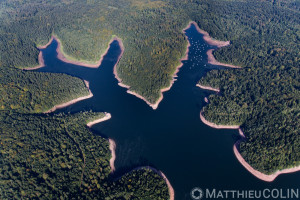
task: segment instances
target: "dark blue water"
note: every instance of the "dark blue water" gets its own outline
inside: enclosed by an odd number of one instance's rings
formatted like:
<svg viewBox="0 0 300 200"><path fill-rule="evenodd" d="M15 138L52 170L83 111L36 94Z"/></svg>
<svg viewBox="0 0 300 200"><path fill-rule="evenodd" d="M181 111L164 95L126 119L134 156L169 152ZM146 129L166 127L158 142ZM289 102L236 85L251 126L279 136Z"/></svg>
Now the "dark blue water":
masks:
<svg viewBox="0 0 300 200"><path fill-rule="evenodd" d="M95 134L104 135L115 140L117 147L116 152L117 158L115 163L117 171L114 176L118 176L137 166L150 165L164 172L170 181L175 191L176 200L191 199L190 194L191 189L195 187L224 190L228 189L237 190L275 188L297 188L300 184L300 173L281 175L273 183L266 183L254 177L238 162L233 153L233 144L239 139L238 130L219 130L211 128L202 123L199 116L200 111L205 104L203 100L210 93L195 86L198 80L210 69L217 67L207 64L206 50L213 47L206 44L201 35L196 30L193 26L185 32L191 44L188 61L183 61L184 65L178 74L178 79L173 86L170 91L164 93L164 99L155 111L144 102L132 95L126 93L126 89L119 87L113 73L113 68L121 51L117 42L113 42L100 67L96 69L88 68L65 63L56 58L57 41L53 41L51 45L43 51L46 66L37 71L47 72L64 73L90 81L90 89L95 96L55 112L77 112L87 110L110 112L113 118L92 127Z"/></svg>

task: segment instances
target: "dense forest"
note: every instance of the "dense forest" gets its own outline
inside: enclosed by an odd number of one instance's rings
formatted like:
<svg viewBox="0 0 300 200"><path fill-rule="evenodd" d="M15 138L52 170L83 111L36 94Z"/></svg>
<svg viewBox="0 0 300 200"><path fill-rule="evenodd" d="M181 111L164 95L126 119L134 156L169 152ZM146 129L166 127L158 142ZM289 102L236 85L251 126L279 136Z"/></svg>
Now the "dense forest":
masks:
<svg viewBox="0 0 300 200"><path fill-rule="evenodd" d="M212 95L208 98L210 102L204 109L205 118L217 124L240 125L245 133L247 139L240 144L240 150L242 155L251 166L267 174L282 169L300 165L300 101L299 62L300 42L299 27L300 21L299 4L292 4L292 1L281 1L281 4L270 4L265 2L241 3L234 2L216 5L214 9L218 9L218 13L224 17L219 19L217 25L230 30L223 33L210 31L214 37L226 40L231 40L231 45L217 50L213 53L219 61L242 66L243 69L212 70L200 80L199 84L221 89L220 95Z"/></svg>
<svg viewBox="0 0 300 200"><path fill-rule="evenodd" d="M4 111L0 113L0 135L1 145L0 150L1 154L0 165L0 193L1 199L114 199L136 199L139 197L144 197L150 199L168 199L169 195L167 186L164 180L156 173L151 170L146 169L136 170L114 181L109 178L110 171L109 160L111 156L110 154L108 141L102 137L96 136L87 128L86 124L90 121L103 117L103 113L84 112L72 115L61 114L55 115L39 115L11 113Z"/></svg>
<svg viewBox="0 0 300 200"><path fill-rule="evenodd" d="M199 83L220 88L221 94L209 96L210 103L204 109L204 114L207 119L216 123L241 125L246 135L246 139L240 146L241 155L255 168L266 173L300 164L300 147L299 64L299 33L300 6L297 0L166 0L157 1L143 0L67 0L61 1L5 0L0 2L0 91L1 140L0 163L1 167L0 178L1 195L4 199L29 198L63 199L68 197L91 199L168 199L167 187L163 179L149 169L137 170L114 181L108 178L109 169L108 162L109 158L108 143L104 138L94 136L86 127L86 118L101 117L101 114L92 112L73 115L46 115L38 114L58 104L89 93L81 79L60 74L51 74L23 71L19 69L38 65L38 46L46 44L54 33L62 42L63 51L68 59L94 63L99 60L112 37L116 35L123 40L125 51L117 68L120 78L136 92L153 104L158 99L160 89L168 86L175 70L186 49L187 42L181 30L192 20L197 22L199 27L209 32L212 37L222 40L231 40L231 45L215 51L214 55L220 61L242 66L242 69L210 71Z"/></svg>
<svg viewBox="0 0 300 200"><path fill-rule="evenodd" d="M12 9L20 6L18 2L4 4L5 7L11 8L11 12L6 13L7 17L3 18L2 29L3 34L0 34L0 48L3 65L7 66L23 68L37 65L37 59L38 51L37 46L48 42L52 34L56 35L62 42L62 50L68 59L74 60L74 59L90 63L98 61L107 47L109 40L115 35L121 38L126 49L120 62L118 68L119 75L125 84L130 86L132 90L143 96L151 103L155 103L160 94L160 89L169 86L172 75L185 51L187 42L182 31L189 21L187 15L174 8L174 6L166 2L158 1L151 2L145 1L133 1L123 0L114 2L108 1L91 1L87 4L85 1L60 3L49 3L39 2L34 7L30 1L22 3L21 9Z"/></svg>
<svg viewBox="0 0 300 200"><path fill-rule="evenodd" d="M169 199L168 188L165 181L159 174L147 168L135 170L115 180L111 179L110 173L109 160L111 156L108 147L108 141L102 137L94 135L86 126L87 122L105 116L101 113L81 113L74 115L47 115L37 114L48 110L57 104L66 102L78 97L88 95L88 90L85 86L83 80L63 74L56 74L25 71L19 69L38 65L38 46L46 44L53 33L62 40L63 48L67 58L91 62L96 62L107 47L109 41L115 34L102 17L95 19L103 2L87 4L83 2L62 1L5 1L0 4L1 25L0 38L0 56L1 112L0 139L1 143L0 160L1 170L0 177L1 199L142 199ZM114 10L113 4L106 3L105 9ZM103 12L109 19L111 13Z"/></svg>
<svg viewBox="0 0 300 200"><path fill-rule="evenodd" d="M89 95L89 92L84 83L83 80L63 74L56 74L32 72L28 71L24 71L13 69L8 69L3 71L0 75L1 76L0 83L1 87L0 88L1 93L0 100L0 110L4 110L7 111L12 110L21 113L38 113L47 111L55 105L65 102L69 101L76 98Z"/></svg>

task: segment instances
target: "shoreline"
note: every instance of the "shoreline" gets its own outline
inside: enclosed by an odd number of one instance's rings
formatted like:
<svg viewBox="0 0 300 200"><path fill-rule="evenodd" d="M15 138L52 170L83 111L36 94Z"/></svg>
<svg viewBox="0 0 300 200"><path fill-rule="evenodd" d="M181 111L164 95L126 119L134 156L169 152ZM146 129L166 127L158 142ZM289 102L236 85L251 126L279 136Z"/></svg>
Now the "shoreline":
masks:
<svg viewBox="0 0 300 200"><path fill-rule="evenodd" d="M138 98L142 99L144 101L151 107L155 110L158 106L158 104L152 104L148 101L142 96L132 91L130 91L130 86L126 85L123 82L122 84L122 80L118 75L117 70L117 66L119 62L122 57L125 50L123 43L121 38L116 37L116 39L118 42L121 49L121 52L116 63L113 68L113 73L115 77L118 81L118 84L119 86L127 89L127 93L136 96Z"/></svg>
<svg viewBox="0 0 300 200"><path fill-rule="evenodd" d="M54 37L52 34L51 37L47 44L43 45L38 45L37 47L39 50L44 49L46 49L52 42L54 38Z"/></svg>
<svg viewBox="0 0 300 200"><path fill-rule="evenodd" d="M127 93L131 94L145 101L153 110L157 109L159 104L163 99L163 93L170 90L176 80L177 74L179 70L183 65L182 61L188 60L188 55L189 51L190 43L186 35L185 36L188 42L185 53L184 57L180 59L180 64L176 68L172 76L172 80L170 80L170 85L165 88L161 88L159 97L155 103L151 103L148 101L141 95L133 91L130 91L130 86L126 85L122 83L122 79L118 76L117 71L117 65L123 55L125 49L122 40L116 36L111 39L105 52L101 56L100 60L96 64L92 64L84 63L84 61L80 61L72 60L68 60L68 56L64 54L62 46L62 42L54 35L52 35L50 41L45 45L38 47L40 50L48 47L52 42L54 38L58 43L56 50L57 52L57 58L62 61L66 63L92 68L97 68L101 65L103 58L107 53L112 42L116 40L119 44L121 51L116 64L113 69L114 74L119 83L117 84L120 86L128 89ZM193 23L199 33L203 34L203 37L206 42L211 45L217 46L218 48L230 45L230 41L221 41L215 40L209 36L207 32L199 28L198 24L194 21L190 21L186 27L182 31L183 33L190 28ZM237 66L232 65L218 62L214 57L212 53L214 49L207 50L208 59L208 63L216 65L220 65L235 68L242 68ZM38 58L40 64L38 66L30 68L25 68L22 70L33 70L41 68L45 66L41 50ZM219 89L214 89L210 87L202 86L198 85L203 89L207 89L219 92Z"/></svg>
<svg viewBox="0 0 300 200"><path fill-rule="evenodd" d="M238 129L241 137L241 139L236 142L233 147L233 150L236 157L241 164L253 175L259 179L260 179L267 182L271 182L275 180L275 178L281 174L291 173L295 172L300 171L300 166L298 166L281 170L278 170L272 174L268 175L258 171L254 169L251 165L246 162L240 153L238 149L238 147L241 141L246 138L245 135L240 127L241 126L233 125L218 125L205 119L203 115L203 109L200 113L200 118L203 123L213 128L220 129ZM203 37L206 42L211 45L217 46L217 48L225 47L226 46L230 45L230 41L221 41L215 40L209 36L207 32L203 30L198 27L197 23L193 22L193 23L196 27L196 28L200 33L204 35ZM242 67L224 63L217 61L213 55L213 51L216 49L211 49L207 51L208 61L208 63L214 65L219 65L227 67L239 69L242 68ZM203 89L209 90L217 92L220 92L220 90L209 86L203 86L199 84L197 84L197 86ZM208 102L206 97L206 102Z"/></svg>
<svg viewBox="0 0 300 200"><path fill-rule="evenodd" d="M76 65L93 68L97 68L101 65L103 58L107 53L109 49L111 43L116 40L119 44L121 48L121 53L115 66L114 67L114 74L116 78L119 82L118 84L122 87L129 88L131 87L122 83L122 80L118 76L116 71L116 67L122 56L124 51L124 47L121 39L117 37L112 38L109 43L108 47L105 52L101 57L99 61L95 64L89 64L77 61L68 60L63 54L61 47L61 41L56 37L52 34L51 38L47 44L42 46L38 46L38 49L44 49L48 47L52 43L53 39L57 40L58 44L56 51L57 51L57 58L64 62ZM71 105L83 100L93 97L92 93L90 90L88 81L84 80L84 82L89 91L89 95L77 98L65 103L60 104L55 106L49 110L43 113L50 113L55 111L55 110L63 108ZM128 90L127 92L136 96L142 99L148 103L155 110L158 106L158 105L163 98L162 93L169 90L173 84L176 79L179 69L183 64L182 62L176 69L173 75L173 78L169 87L161 89L161 96L157 103L152 104L140 95ZM140 167L132 170L136 170L144 168L148 168L161 176L165 181L168 187L170 198L170 200L175 200L175 194L174 190L172 186L167 178L164 173L152 167L148 166L146 167ZM112 157L109 159L112 174L115 170L114 164L116 157L115 151L116 147L116 143L113 139L109 138L109 149L111 152ZM91 128L95 124L111 119L111 113L106 113L105 117L87 123L87 127ZM42 51L40 51L38 58L40 64L38 66L30 68L23 68L23 70L33 70L41 68L45 66ZM186 49L185 56L179 61L188 60L188 55L190 43L188 41L187 51ZM184 31L192 25L189 23L188 27L183 30Z"/></svg>
<svg viewBox="0 0 300 200"><path fill-rule="evenodd" d="M146 167L152 170L162 177L165 181L168 187L169 194L170 196L170 200L174 200L175 198L175 193L173 188L170 182L164 173L162 172L161 171L149 166Z"/></svg>
<svg viewBox="0 0 300 200"><path fill-rule="evenodd" d="M213 128L220 129L238 129L241 137L241 139L236 142L233 146L233 150L235 155L237 159L244 168L253 175L259 179L267 182L271 182L275 180L279 175L284 174L300 171L300 166L298 166L281 170L277 170L277 171L269 175L261 172L255 169L248 163L247 163L238 150L240 142L246 138L245 135L240 127L241 126L227 125L218 125L214 123L210 122L204 118L203 113L201 110L200 114L200 118L203 123Z"/></svg>
<svg viewBox="0 0 300 200"><path fill-rule="evenodd" d="M195 21L191 22L191 23L195 25L196 29L199 33L203 34L203 39L209 44L213 46L216 46L218 50L218 48L224 47L230 45L230 41L222 41L213 39L209 34L209 33L201 29ZM216 50L216 49L209 49L207 52L208 59L208 63L214 65L219 65L231 68L234 68L239 69L243 67L233 65L231 64L222 63L216 60L213 54L213 51Z"/></svg>
<svg viewBox="0 0 300 200"><path fill-rule="evenodd" d="M93 97L93 93L91 91L89 87L89 82L85 80L84 81L85 85L89 92L89 95L80 97L77 98L61 104L56 105L47 111L43 112L45 114L53 112L58 109L64 108L71 105L83 100L89 99L89 98Z"/></svg>
<svg viewBox="0 0 300 200"><path fill-rule="evenodd" d="M115 39L118 41L122 51L117 63L114 67L113 74L114 72L115 77L118 81L119 82L118 85L122 87L127 88L127 93L131 94L143 100L154 110L156 110L157 109L159 104L163 99L163 93L170 90L176 80L177 74L179 71L179 70L183 65L182 61L187 60L188 60L188 56L190 44L188 40L187 38L187 40L188 42L184 56L180 59L180 63L176 68L172 76L172 80L170 80L170 84L168 87L160 89L160 96L158 100L154 103L151 103L148 101L142 96L133 91L130 91L130 86L126 85L127 84L122 83L122 79L118 76L116 67L119 61L122 56L125 49L122 40L119 38ZM192 22L189 22L187 26L182 31L184 34L184 31L190 28L192 24ZM188 37L186 36L185 36L186 38Z"/></svg>
<svg viewBox="0 0 300 200"><path fill-rule="evenodd" d="M92 126L98 123L111 119L111 114L109 113L105 113L105 116L101 118L95 120L87 123L87 127L91 128Z"/></svg>
<svg viewBox="0 0 300 200"><path fill-rule="evenodd" d="M114 161L115 163L116 156L115 151L116 149L116 145L115 141L110 138L109 139L109 148L111 152L112 157L111 158L109 162L110 162L111 173L113 173L115 170Z"/></svg>
<svg viewBox="0 0 300 200"><path fill-rule="evenodd" d="M41 46L37 46L38 50L39 48L39 52L38 59L39 65L35 66L36 67L22 68L22 70L27 71L34 70L44 67L45 65L43 57L43 54L41 50L44 49L46 49L52 42L54 38L52 35L51 37L47 44Z"/></svg>
<svg viewBox="0 0 300 200"><path fill-rule="evenodd" d="M236 69L240 69L243 67L233 65L231 64L222 63L216 60L213 54L213 51L216 49L209 49L207 52L208 59L208 63L214 65L224 66L227 67Z"/></svg>
<svg viewBox="0 0 300 200"><path fill-rule="evenodd" d="M213 39L209 34L209 33L201 29L200 28L196 22L194 21L189 22L194 25L195 25L196 29L199 33L203 34L203 37L205 41L209 44L213 46L217 46L219 48L224 47L230 45L230 41L222 41Z"/></svg>
<svg viewBox="0 0 300 200"><path fill-rule="evenodd" d="M150 166L142 166L141 167L137 167L124 174L128 174L136 170L147 169L151 170L156 173L165 180L166 184L167 184L170 197L170 200L175 200L175 193L173 188L170 182L164 173L159 170L156 169ZM117 179L121 178L122 177L118 177Z"/></svg>
<svg viewBox="0 0 300 200"><path fill-rule="evenodd" d="M135 170L139 170L144 168L149 169L153 171L162 177L165 181L168 187L169 194L170 196L170 200L175 200L175 193L173 188L170 182L167 178L165 174L162 172L161 171L149 166L143 166L135 168L128 172L126 174L130 173ZM111 157L109 161L110 163L111 173L114 173L115 169L114 163L116 159L116 154L115 152L116 148L116 144L114 140L110 138L108 139L109 143L109 149L111 153ZM111 114L109 113L104 113L106 114L105 117L95 120L91 122L87 123L87 127L91 128L94 125L101 122L111 119ZM120 177L119 177L120 179L123 175Z"/></svg>
<svg viewBox="0 0 300 200"><path fill-rule="evenodd" d="M275 180L279 175L284 174L291 173L295 172L300 171L300 166L296 167L288 168L282 170L278 170L275 172L269 175L267 174L265 174L255 169L249 164L246 162L240 153L238 149L238 148L240 141L240 140L234 144L233 149L235 155L238 160L251 174L260 179L267 182L271 182Z"/></svg>
<svg viewBox="0 0 300 200"><path fill-rule="evenodd" d="M109 145L109 149L111 153L111 157L109 161L111 170L111 172L112 174L115 170L114 161L115 163L116 155L115 151L116 147L116 144L114 140L110 138L108 138ZM87 122L87 127L90 128L94 125L107 120L111 119L111 114L109 113L105 113L105 116L99 119L97 119L88 123Z"/></svg>
<svg viewBox="0 0 300 200"><path fill-rule="evenodd" d="M57 38L59 37L54 36L53 37L58 43L56 50L57 54L57 58L62 61L69 64L77 65L90 68L96 68L100 67L101 64L105 55L106 55L109 50L111 43L116 40L117 37L114 37L109 41L108 46L103 54L101 54L101 56L99 60L95 63L91 64L87 63L84 62L86 61L73 60L76 58L71 58L73 57L69 56L63 52L63 48L62 43L60 39Z"/></svg>
<svg viewBox="0 0 300 200"><path fill-rule="evenodd" d="M57 36L53 35L52 34L51 38L48 43L42 46L37 46L37 47L40 51L38 57L39 65L34 67L25 68L21 69L27 71L31 70L35 70L41 68L45 66L43 56L42 49L46 49L52 42L54 38L56 40L58 44L56 50L57 54L57 58L62 61L69 64L77 65L85 67L93 68L97 68L100 67L101 64L105 55L106 55L109 49L112 42L118 39L116 38L118 37L113 37L109 42L108 46L104 53L102 54L100 58L96 63L92 64L85 63L85 61L80 61L72 60L72 57L70 61L67 57L69 57L65 54L64 53L62 49L62 43L60 39Z"/></svg>
<svg viewBox="0 0 300 200"><path fill-rule="evenodd" d="M205 86L198 84L196 84L196 86L201 88L201 89L213 91L219 93L220 91L220 89L211 87L209 86Z"/></svg>
<svg viewBox="0 0 300 200"><path fill-rule="evenodd" d="M121 49L121 52L118 58L116 63L113 68L113 73L115 77L118 81L118 84L119 86L127 89L127 93L136 96L138 98L142 99L144 101L151 107L155 110L158 106L158 104L152 104L148 101L142 96L132 91L130 91L130 86L126 85L123 82L122 84L122 80L118 75L117 70L117 66L119 62L122 57L125 50L122 39L117 37L115 37L115 39L118 43Z"/></svg>
<svg viewBox="0 0 300 200"><path fill-rule="evenodd" d="M203 111L201 111L200 114L200 118L203 123L213 128L218 129L240 129L240 126L238 125L218 125L205 119L205 117L203 115Z"/></svg>

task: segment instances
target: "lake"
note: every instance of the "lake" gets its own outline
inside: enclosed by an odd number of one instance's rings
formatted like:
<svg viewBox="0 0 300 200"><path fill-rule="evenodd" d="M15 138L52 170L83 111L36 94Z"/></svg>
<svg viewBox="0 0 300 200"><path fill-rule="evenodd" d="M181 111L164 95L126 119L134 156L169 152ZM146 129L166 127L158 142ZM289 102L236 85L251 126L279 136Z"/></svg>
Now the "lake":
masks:
<svg viewBox="0 0 300 200"><path fill-rule="evenodd" d="M171 89L163 94L164 98L157 110L153 110L142 100L127 93L125 88L120 87L113 74L113 68L121 51L117 41L112 43L99 68L88 68L65 63L56 58L56 51L57 43L54 39L47 49L42 50L46 67L36 70L42 72L66 73L89 81L93 97L56 111L56 113L62 112L97 111L104 111L112 114L112 119L93 126L92 130L96 134L112 138L117 143L116 154L117 158L115 162L116 170L113 176L117 177L137 166L143 166L150 165L162 171L169 179L175 191L175 200L191 199L190 192L195 186L203 189L236 190L261 190L267 188L297 188L300 184L300 173L281 175L273 182L269 183L259 180L247 171L238 161L233 152L233 145L240 137L237 130L219 130L211 128L201 122L199 115L202 108L205 104L204 97L213 93L196 87L197 82L208 70L220 67L207 64L206 50L214 47L207 44L200 33L198 33L194 25L185 32L191 44L188 59L178 73L178 77Z"/></svg>

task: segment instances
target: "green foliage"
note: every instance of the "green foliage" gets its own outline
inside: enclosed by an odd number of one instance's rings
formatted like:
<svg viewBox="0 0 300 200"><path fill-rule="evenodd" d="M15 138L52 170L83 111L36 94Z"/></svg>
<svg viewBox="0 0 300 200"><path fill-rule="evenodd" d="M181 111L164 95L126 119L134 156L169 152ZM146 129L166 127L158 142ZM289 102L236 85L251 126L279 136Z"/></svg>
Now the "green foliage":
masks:
<svg viewBox="0 0 300 200"><path fill-rule="evenodd" d="M139 6L134 2L121 1L116 5L106 1L99 2L93 1L37 1L28 0L20 1L9 0L0 2L0 22L1 26L0 35L0 88L1 92L0 103L0 139L1 143L0 156L0 196L4 199L143 199L169 199L168 189L164 179L153 171L148 169L136 170L114 181L109 179L110 168L109 164L110 154L107 140L99 136L93 135L86 126L87 122L103 117L103 113L82 113L74 115L38 115L54 106L88 94L89 93L82 80L64 74L42 73L18 70L14 68L32 67L38 65L38 46L45 45L53 34L61 39L63 51L68 59L93 63L100 59L113 35L117 35L123 39L125 46L134 45L134 39L129 35L137 30L137 26L132 31L127 33L119 29L119 22L110 19L123 20L124 24L128 18L132 26L136 25L138 16L134 13L128 12L130 6L143 10L148 8L148 3L138 2ZM157 8L156 3L149 3L150 8ZM123 24L122 29L128 29L127 25ZM143 16L143 21L149 16ZM139 60L134 60L136 66ZM141 35L137 31L136 35ZM139 39L142 43L144 39Z"/></svg>
<svg viewBox="0 0 300 200"><path fill-rule="evenodd" d="M109 145L107 140L101 137L93 135L86 126L86 121L104 117L104 113L96 113L88 112L71 115L60 114L58 115L39 115L21 114L6 112L0 112L0 139L1 143L0 148L0 193L1 199L69 199L73 198L78 199L116 199L122 197L126 199L135 199L146 196L152 199L168 199L168 190L165 181L157 174L151 170L138 170L124 176L113 183L108 177L110 170L109 162L110 156Z"/></svg>
<svg viewBox="0 0 300 200"><path fill-rule="evenodd" d="M153 199L158 200L162 200L169 199L168 189L166 189L166 183L162 179L162 178L159 174L155 173L150 169L146 168L139 168L141 169L136 169L132 171L120 178L115 181L115 188L112 189L111 192L112 195L106 198L108 200L112 200L118 198L129 200L138 200L136 199L151 200Z"/></svg>
<svg viewBox="0 0 300 200"><path fill-rule="evenodd" d="M71 100L80 97L89 95L89 91L85 86L83 81L78 78L73 77L63 74L55 74L34 72L17 70L13 69L2 70L4 71L0 74L0 90L1 94L0 99L0 110L13 110L17 112L28 113L37 113L44 112L50 109L54 106Z"/></svg>
<svg viewBox="0 0 300 200"><path fill-rule="evenodd" d="M221 89L221 95L213 95L209 97L210 102L205 108L204 116L208 120L218 124L241 125L247 139L241 143L240 148L241 153L247 162L256 169L265 173L271 173L278 170L300 165L300 155L299 151L300 137L299 132L300 128L299 113L300 86L299 77L299 35L300 14L296 9L292 10L283 6L274 5L268 2L242 2L232 1L231 3L225 2L215 5L218 12L216 23L220 30L215 37L219 38L230 39L232 44L228 47L219 49L214 53L217 59L223 62L243 66L243 69L215 70L209 72L200 80L199 84Z"/></svg>
<svg viewBox="0 0 300 200"><path fill-rule="evenodd" d="M299 3L295 0L256 0L252 1L236 0L176 0L150 1L146 0L82 1L65 0L61 1L6 0L0 2L0 59L1 119L1 141L0 168L2 196L9 198L65 198L73 195L78 198L138 199L144 197L150 199L168 199L165 182L152 171L146 170L133 172L115 182L110 182L106 179L109 172L107 141L100 137L93 136L86 128L80 116L45 116L24 114L44 111L55 105L88 93L81 80L64 75L17 71L15 68L38 66L38 51L37 46L46 44L54 33L62 42L63 50L67 58L93 63L99 60L113 34L122 38L125 48L124 54L118 66L118 72L125 84L130 85L132 90L140 94L153 104L159 97L159 90L168 86L177 65L185 50L187 42L181 31L191 19L196 21L201 28L209 32L213 38L232 41L230 46L217 50L214 54L218 60L244 67L244 69L235 70L212 71L199 83L220 88L222 96L212 96L204 114L208 120L218 123L242 125L248 139L240 145L240 150L246 161L262 172L270 173L277 169L298 165L300 160L299 149L299 37ZM157 194L152 190L158 186ZM96 114L82 114L86 117ZM144 176L150 177L146 183ZM135 180L134 185L128 180ZM142 187L150 190L141 191Z"/></svg>
<svg viewBox="0 0 300 200"><path fill-rule="evenodd" d="M125 50L124 54L118 67L118 72L124 83L131 86L131 90L135 91L143 96L149 101L153 103L159 98L160 89L169 86L172 75L179 64L179 60L183 55L187 44L182 30L186 25L188 21L187 15L176 9L170 4L159 2L124 1L116 3L111 3L110 1L90 2L87 5L84 1L68 4L67 7L55 1L52 3L46 3L42 5L38 3L27 7L29 1L25 2L19 9L7 12L8 18L4 18L5 22L1 24L0 44L1 60L2 65L13 67L31 67L37 64L38 51L35 46L47 43L52 34L55 34L62 42L63 51L68 59L73 60L78 60L90 63L94 63L99 60L101 56L104 52L110 39L115 35L123 39ZM9 7L14 7L15 4L11 3Z"/></svg>

